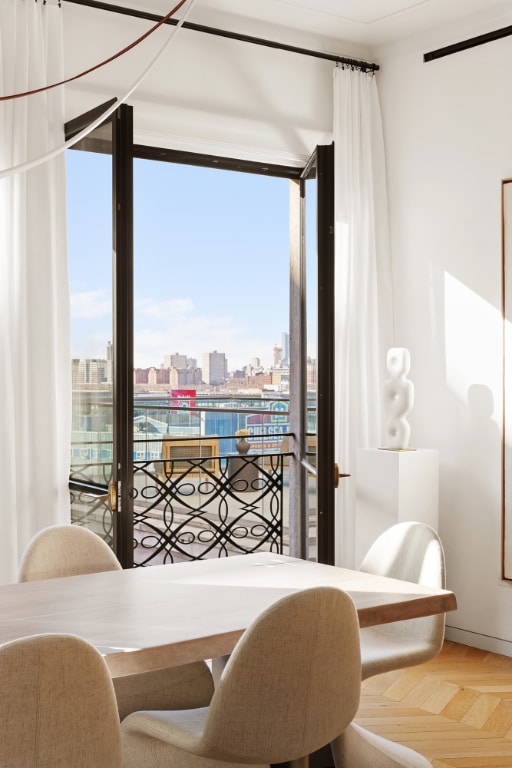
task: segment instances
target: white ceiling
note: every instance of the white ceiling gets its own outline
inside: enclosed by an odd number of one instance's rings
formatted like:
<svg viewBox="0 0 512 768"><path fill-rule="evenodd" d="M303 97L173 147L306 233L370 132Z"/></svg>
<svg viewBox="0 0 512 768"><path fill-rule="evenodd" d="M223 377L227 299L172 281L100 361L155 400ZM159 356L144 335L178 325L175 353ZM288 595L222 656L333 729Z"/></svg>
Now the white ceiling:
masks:
<svg viewBox="0 0 512 768"><path fill-rule="evenodd" d="M370 50L422 33L430 29L450 29L451 39L458 28L463 35L475 23L475 35L490 31L495 27L486 27L486 19L490 24L501 15L511 15L512 0L196 0L188 21L248 34L263 35L279 34L279 41L309 38L318 44L336 41L341 41ZM113 5L122 5L164 15L172 8L173 0L106 0Z"/></svg>

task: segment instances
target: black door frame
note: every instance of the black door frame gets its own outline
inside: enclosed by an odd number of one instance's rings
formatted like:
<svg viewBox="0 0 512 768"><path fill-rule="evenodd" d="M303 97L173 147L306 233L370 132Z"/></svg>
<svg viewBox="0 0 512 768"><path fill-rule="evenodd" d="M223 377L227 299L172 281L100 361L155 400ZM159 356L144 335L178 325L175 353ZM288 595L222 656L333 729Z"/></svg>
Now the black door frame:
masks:
<svg viewBox="0 0 512 768"><path fill-rule="evenodd" d="M335 564L335 491L336 483L334 403L335 352L334 233L334 144L317 146L302 173L301 182L301 195L303 202L301 216L301 238L303 254L305 260L305 218L306 182L308 178L316 177L316 194L317 226L316 233L317 261L317 379L316 480L317 528L317 560L322 563ZM304 416L303 431L303 458L306 458L307 442L305 418L307 390L303 383L301 412ZM302 371L306 371L307 351L305 341L302 345ZM306 307L303 311L303 329L306 323ZM308 511L304 496L304 517ZM301 271L305 280L305 264Z"/></svg>
<svg viewBox="0 0 512 768"><path fill-rule="evenodd" d="M318 145L305 168L264 164L133 144L133 108L122 104L112 116L112 146L95 147L96 151L111 151L113 167L112 197L113 245L113 461L110 497L113 516L113 542L114 550L124 568L133 567L133 324L134 317L133 300L133 160L137 158L203 166L286 178L299 182L301 199L305 194L305 180L313 168L317 179L317 286L318 328L317 351L317 440L316 463L317 505L317 558L319 562L334 564L334 490L335 486L334 431L334 145ZM300 357L302 379L300 415L296 442L299 462L306 459L305 397L306 344L302 342ZM70 138L108 107L111 101L66 124L66 138ZM307 488L307 470L303 466L301 483L303 499ZM302 557L305 552L306 523L302 519ZM306 516L306 504L302 502L302 518ZM305 319L305 306L301 311Z"/></svg>
<svg viewBox="0 0 512 768"><path fill-rule="evenodd" d="M334 144L317 147L318 216L317 236L318 240L318 336L317 407L317 455L318 561L333 565L335 558L335 522L334 518L335 500L335 391L335 290L334 231Z"/></svg>
<svg viewBox="0 0 512 768"><path fill-rule="evenodd" d="M109 505L112 513L112 547L124 569L133 566L133 311L133 107L122 104L93 132L78 142L75 148L112 155L112 275L113 337L112 380L113 451L111 480L108 490ZM68 141L98 119L116 102L112 99L65 124L65 136ZM90 495L105 495L107 489L96 484L87 484L75 479L69 483L76 490L83 490L86 484Z"/></svg>
<svg viewBox="0 0 512 768"><path fill-rule="evenodd" d="M132 568L134 563L133 526L133 360L134 281L133 267L133 107L122 105L114 114L113 135L113 187L112 191L113 233L113 431L114 438L113 453L113 480L115 491L113 503L113 517L114 549L123 568Z"/></svg>

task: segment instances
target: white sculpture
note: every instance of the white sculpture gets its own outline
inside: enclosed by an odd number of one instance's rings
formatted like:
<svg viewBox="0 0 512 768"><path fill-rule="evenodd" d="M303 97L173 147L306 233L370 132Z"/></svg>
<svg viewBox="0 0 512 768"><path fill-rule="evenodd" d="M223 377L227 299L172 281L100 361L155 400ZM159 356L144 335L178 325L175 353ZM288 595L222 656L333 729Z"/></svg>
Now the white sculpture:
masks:
<svg viewBox="0 0 512 768"><path fill-rule="evenodd" d="M406 418L413 405L414 399L414 386L411 381L406 378L410 368L410 355L408 350L404 348L390 348L387 354L387 370L391 377L384 382L384 402L388 417L385 427L385 435L387 447L394 450L406 449L409 445L410 433L410 426Z"/></svg>

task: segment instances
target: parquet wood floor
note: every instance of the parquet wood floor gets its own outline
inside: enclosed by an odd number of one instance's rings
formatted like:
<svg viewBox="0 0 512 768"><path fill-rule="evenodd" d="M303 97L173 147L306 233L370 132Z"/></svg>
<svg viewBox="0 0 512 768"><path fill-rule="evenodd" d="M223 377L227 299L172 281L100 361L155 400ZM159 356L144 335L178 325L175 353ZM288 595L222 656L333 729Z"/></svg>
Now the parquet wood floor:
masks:
<svg viewBox="0 0 512 768"><path fill-rule="evenodd" d="M437 658L423 665L374 677L363 683L360 709L355 721L369 730L406 745L426 756L435 768L512 768L512 658L487 652L446 641L442 651Z"/></svg>

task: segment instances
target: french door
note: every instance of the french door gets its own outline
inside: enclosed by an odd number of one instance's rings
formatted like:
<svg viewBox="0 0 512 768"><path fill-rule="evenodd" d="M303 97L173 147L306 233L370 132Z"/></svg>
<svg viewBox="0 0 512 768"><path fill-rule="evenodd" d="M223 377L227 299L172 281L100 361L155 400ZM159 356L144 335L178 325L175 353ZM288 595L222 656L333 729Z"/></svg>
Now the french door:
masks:
<svg viewBox="0 0 512 768"><path fill-rule="evenodd" d="M304 556L325 563L334 564L335 539L334 520L335 492L339 475L334 453L334 301L334 144L326 146L317 146L302 173L300 182L301 204L301 255L302 261L300 294L303 302L298 333L303 340L301 351L300 413L302 424L301 464L303 473L302 518L306 526L316 526L316 553L312 535L307 535ZM311 370L310 348L315 350L316 370ZM311 505L316 513L311 514Z"/></svg>
<svg viewBox="0 0 512 768"><path fill-rule="evenodd" d="M334 295L333 146L318 146L302 173L290 168L290 278L290 429L295 437L293 447L294 461L290 463L290 530L293 537L292 554L329 563L334 563L334 493L337 475L334 458ZM190 157L133 146L133 113L130 107L122 105L109 120L74 148L82 151L101 154L111 161L112 253L111 264L112 328L110 388L83 393L76 404L75 431L92 423L85 418L94 411L98 429L92 442L89 431L81 449L89 461L73 462L70 485L72 493L96 496L102 503L104 532L110 531L114 550L124 567L133 567L134 477L134 362L133 165L135 156L194 164L207 164L208 158ZM257 166L215 159L215 166L241 171L259 172ZM68 137L94 118L94 111L67 126ZM101 443L110 433L111 453L97 449L90 442ZM104 497L108 488L109 508L105 513ZM276 174L285 175L285 168L276 168ZM80 441L74 440L74 450L80 450Z"/></svg>
<svg viewBox="0 0 512 768"><path fill-rule="evenodd" d="M87 222L87 211L95 202L82 193L82 218L87 225L80 227L80 237L88 242L89 252L82 252L84 276L76 287L77 294L88 303L97 298L112 309L103 315L110 324L106 338L113 339L106 351L107 371L98 372L97 382L87 370L89 387L73 387L73 429L70 483L75 519L88 525L110 542L123 567L133 567L133 109L123 104L114 114L74 147L82 157L82 173L96 174L97 187L93 194L109 192L110 244L93 239L97 228L94 218ZM67 124L65 138L70 138L96 119L108 107L107 103ZM101 217L106 215L107 202L103 199L103 211L94 210L91 215ZM91 318L97 317L97 308L88 309ZM74 374L80 383L83 378L78 369ZM94 258L92 251L100 250L99 258ZM90 335L99 332L93 326ZM110 182L110 189L101 188Z"/></svg>

